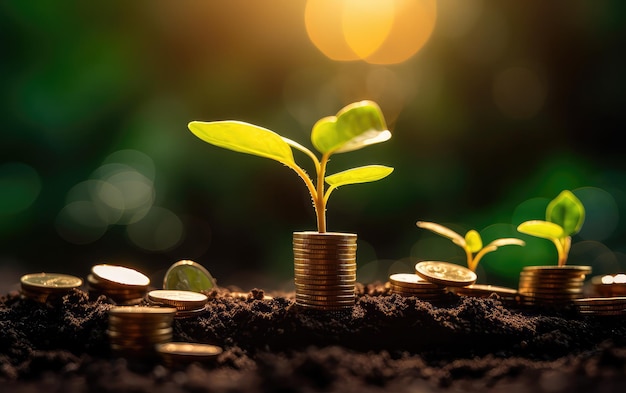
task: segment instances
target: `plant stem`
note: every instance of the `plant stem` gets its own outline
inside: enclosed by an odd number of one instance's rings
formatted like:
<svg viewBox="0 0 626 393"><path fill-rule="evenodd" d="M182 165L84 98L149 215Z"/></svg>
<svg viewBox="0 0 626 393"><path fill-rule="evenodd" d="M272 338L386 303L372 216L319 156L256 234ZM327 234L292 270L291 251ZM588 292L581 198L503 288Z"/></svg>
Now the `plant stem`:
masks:
<svg viewBox="0 0 626 393"><path fill-rule="evenodd" d="M318 232L322 233L326 232L326 200L324 195L325 185L324 181L326 168L327 163L329 159L330 153L326 153L322 155L319 168L317 175L317 192L314 198L314 201L316 209Z"/></svg>

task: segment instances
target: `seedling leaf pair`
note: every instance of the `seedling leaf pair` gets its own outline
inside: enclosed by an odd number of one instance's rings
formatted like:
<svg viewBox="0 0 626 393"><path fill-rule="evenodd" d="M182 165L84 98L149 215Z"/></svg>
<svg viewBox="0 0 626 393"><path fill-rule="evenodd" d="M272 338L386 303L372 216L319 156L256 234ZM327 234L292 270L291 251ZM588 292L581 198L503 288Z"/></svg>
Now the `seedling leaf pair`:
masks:
<svg viewBox="0 0 626 393"><path fill-rule="evenodd" d="M391 136L381 111L377 104L371 101L361 101L346 106L334 116L325 117L314 125L311 134L311 143L322 155L320 159L310 150L298 143L262 127L239 121L216 121L212 122L192 121L188 126L192 133L207 143L234 151L258 156L275 160L293 169L304 181L311 195L316 213L318 232L326 232L326 204L331 192L339 186L376 181L389 175L394 168L381 165L371 165L354 168L326 177L326 166L332 154L354 151L370 145L387 141ZM295 161L292 147L306 154L313 162L316 172L316 178L312 179ZM325 182L330 186L325 189Z"/></svg>

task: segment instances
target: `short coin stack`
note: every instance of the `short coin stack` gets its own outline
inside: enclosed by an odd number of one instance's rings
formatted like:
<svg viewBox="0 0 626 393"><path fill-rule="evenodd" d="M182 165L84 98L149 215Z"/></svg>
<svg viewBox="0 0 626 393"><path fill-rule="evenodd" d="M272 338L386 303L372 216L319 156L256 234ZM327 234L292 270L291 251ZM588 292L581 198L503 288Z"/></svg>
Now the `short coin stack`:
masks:
<svg viewBox="0 0 626 393"><path fill-rule="evenodd" d="M594 276L591 280L593 291L598 297L603 297L626 296L626 274L622 273L612 275Z"/></svg>
<svg viewBox="0 0 626 393"><path fill-rule="evenodd" d="M92 267L91 272L87 277L88 289L90 294L99 295L103 294L109 297L116 303L122 305L128 305L139 304L146 295L150 281L148 277L134 269L122 266L105 264L99 264Z"/></svg>
<svg viewBox="0 0 626 393"><path fill-rule="evenodd" d="M512 288L483 284L474 284L464 287L454 287L451 291L460 296L469 296L483 298L488 298L495 294L502 302L513 305L517 302L518 291Z"/></svg>
<svg viewBox="0 0 626 393"><path fill-rule="evenodd" d="M296 232L293 236L294 266L296 304L303 308L324 311L340 311L352 308L355 302L356 260L357 238L355 234L345 233Z"/></svg>
<svg viewBox="0 0 626 393"><path fill-rule="evenodd" d="M73 289L81 286L83 282L80 278L71 275L52 273L35 273L22 276L20 280L21 286L21 293L24 297L44 303L54 297L63 296Z"/></svg>
<svg viewBox="0 0 626 393"><path fill-rule="evenodd" d="M202 293L184 290L154 290L147 293L148 301L154 306L175 307L177 310L175 318L186 318L195 316L204 311L208 300L208 297Z"/></svg>
<svg viewBox="0 0 626 393"><path fill-rule="evenodd" d="M433 302L438 302L447 294L447 288L442 285L433 283L422 278L416 274L410 273L397 273L389 276L389 280L391 292L406 297L416 297L422 300Z"/></svg>
<svg viewBox="0 0 626 393"><path fill-rule="evenodd" d="M165 365L169 367L180 366L185 366L192 362L198 362L202 363L214 360L217 356L223 352L222 348L218 346L207 344L180 342L169 342L156 345L156 351L161 357Z"/></svg>
<svg viewBox="0 0 626 393"><path fill-rule="evenodd" d="M583 286L586 274L591 273L591 266L580 266L566 265L564 266L526 266L520 274L519 287L519 304L523 306L564 306L571 305L574 300L583 297Z"/></svg>
<svg viewBox="0 0 626 393"><path fill-rule="evenodd" d="M599 297L595 298L584 298L573 300L580 313L585 315L606 316L626 316L626 297Z"/></svg>
<svg viewBox="0 0 626 393"><path fill-rule="evenodd" d="M155 345L172 341L173 334L172 323L177 310L172 307L115 306L109 310L109 324L107 332L109 337L112 351L116 354L123 356L145 358L155 354Z"/></svg>

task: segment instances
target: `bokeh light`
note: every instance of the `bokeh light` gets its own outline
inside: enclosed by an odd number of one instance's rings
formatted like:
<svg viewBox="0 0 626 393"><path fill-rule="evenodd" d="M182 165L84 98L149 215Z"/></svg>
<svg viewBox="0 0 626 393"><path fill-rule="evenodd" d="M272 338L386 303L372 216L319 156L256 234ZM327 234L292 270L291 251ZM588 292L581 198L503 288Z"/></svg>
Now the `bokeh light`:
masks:
<svg viewBox="0 0 626 393"><path fill-rule="evenodd" d="M309 0L306 5L305 14L305 21L308 35L317 48L330 58L339 61L363 60L372 64L396 64L406 61L422 48L433 32L437 16L437 3L433 0L369 0L365 1L353 0Z"/></svg>
<svg viewBox="0 0 626 393"><path fill-rule="evenodd" d="M14 215L30 207L35 201L39 195L42 188L40 174L31 166L21 162L9 162L0 165L0 220L3 216Z"/></svg>

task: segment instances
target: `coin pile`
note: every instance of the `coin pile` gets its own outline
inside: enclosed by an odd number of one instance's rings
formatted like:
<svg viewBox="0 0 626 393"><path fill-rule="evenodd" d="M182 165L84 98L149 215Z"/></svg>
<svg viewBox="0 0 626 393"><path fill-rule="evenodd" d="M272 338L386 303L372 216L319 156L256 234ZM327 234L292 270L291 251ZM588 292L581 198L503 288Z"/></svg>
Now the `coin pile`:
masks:
<svg viewBox="0 0 626 393"><path fill-rule="evenodd" d="M598 296L603 297L626 296L626 274L622 273L618 273L620 274L598 276L592 277L591 282L594 293Z"/></svg>
<svg viewBox="0 0 626 393"><path fill-rule="evenodd" d="M585 298L575 299L574 302L581 314L601 316L626 316L626 297L599 297L595 298Z"/></svg>
<svg viewBox="0 0 626 393"><path fill-rule="evenodd" d="M163 282L163 288L169 290L183 290L199 292L207 291L217 286L216 281L206 268L196 262L189 260L181 260L170 266L165 275Z"/></svg>
<svg viewBox="0 0 626 393"><path fill-rule="evenodd" d="M495 294L503 303L512 304L516 304L518 292L516 289L492 285L480 284L473 284L463 287L454 287L451 291L460 296L469 296L483 298L488 298Z"/></svg>
<svg viewBox="0 0 626 393"><path fill-rule="evenodd" d="M423 261L416 264L415 267L416 274L427 281L447 287L462 287L474 284L477 278L476 274L469 269L459 265L447 262L437 261Z"/></svg>
<svg viewBox="0 0 626 393"><path fill-rule="evenodd" d="M357 235L353 234L328 232L324 233L312 232L295 232L293 236L293 240L295 287L296 304L303 308L324 311L341 311L353 308L355 301Z"/></svg>
<svg viewBox="0 0 626 393"><path fill-rule="evenodd" d="M105 264L99 264L92 267L91 272L87 277L88 289L89 293L97 296L102 294L111 298L116 304L127 305L139 304L146 295L150 281L148 277L134 269L122 266Z"/></svg>
<svg viewBox="0 0 626 393"><path fill-rule="evenodd" d="M591 266L582 266L566 265L564 266L526 266L520 274L519 285L519 304L523 306L564 306L572 304L572 301L583 296L583 287L586 274L591 273Z"/></svg>
<svg viewBox="0 0 626 393"><path fill-rule="evenodd" d="M222 348L218 346L207 344L180 342L169 342L156 345L156 351L161 357L165 365L171 367L182 365L186 365L192 362L206 362L214 360L217 356L223 352Z"/></svg>
<svg viewBox="0 0 626 393"><path fill-rule="evenodd" d="M65 295L73 289L81 286L83 282L80 278L71 275L52 273L35 273L23 275L20 280L21 286L21 296L44 303L54 297L59 297Z"/></svg>
<svg viewBox="0 0 626 393"><path fill-rule="evenodd" d="M195 316L204 311L208 300L207 296L198 292L183 290L153 290L147 293L148 300L152 305L164 307L175 307L177 310L175 318L187 318Z"/></svg>
<svg viewBox="0 0 626 393"><path fill-rule="evenodd" d="M416 274L410 273L397 273L389 276L389 281L391 292L406 297L416 297L420 299L435 302L440 301L447 294L447 289L445 286L433 283L422 278Z"/></svg>
<svg viewBox="0 0 626 393"><path fill-rule="evenodd" d="M148 357L155 354L155 345L172 341L173 334L172 323L177 310L172 307L123 306L114 306L109 311L109 323L107 332L113 352L121 356L138 357Z"/></svg>

